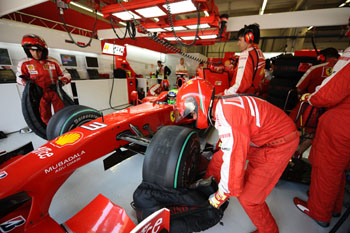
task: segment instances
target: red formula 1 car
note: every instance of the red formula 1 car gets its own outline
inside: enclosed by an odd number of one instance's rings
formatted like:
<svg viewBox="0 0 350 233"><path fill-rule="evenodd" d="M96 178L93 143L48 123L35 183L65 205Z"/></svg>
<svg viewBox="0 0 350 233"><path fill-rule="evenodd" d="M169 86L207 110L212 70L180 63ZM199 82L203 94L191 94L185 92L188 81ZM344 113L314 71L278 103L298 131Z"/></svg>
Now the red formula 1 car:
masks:
<svg viewBox="0 0 350 233"><path fill-rule="evenodd" d="M76 169L101 157L112 152L110 156L104 160L105 170L139 152L144 151L154 133L162 126L175 124L174 111L173 106L160 101L156 101L130 107L102 117L98 111L87 107L74 105L66 107L52 118L47 128L49 142L25 155L7 154L1 156L0 164L0 232L113 232L114 226L121 225L119 232L129 232L135 225L127 216L123 210L101 195L96 198L86 207L62 225L55 222L49 215L48 211L53 197L59 188ZM101 225L96 229L97 222ZM121 148L129 149L122 151Z"/></svg>
<svg viewBox="0 0 350 233"><path fill-rule="evenodd" d="M65 108L53 116L47 127L48 142L40 147L27 153L21 152L11 152L0 157L0 232L96 232L129 232L136 226L127 216L124 210L114 204L102 195L97 196L92 202L70 219L61 225L51 218L48 211L54 195L61 186L77 168L81 167L105 155L110 154L104 161L104 167L107 169L136 154L145 152L154 134L164 126L179 124L191 124L191 120L185 119L181 122L175 122L174 106L166 103L166 93L149 102L145 102L141 104L103 116L98 111L84 106L72 105ZM187 176L193 176L192 170L196 165L200 149L198 137L192 129L182 127L169 130L174 132L174 137L162 138L162 144L167 140L177 146L170 146L162 152L157 151L157 143L155 142L150 146L149 153L154 154L148 160L153 159L161 153L165 155L163 160L169 160L167 169L162 169L164 181L171 184L176 188L188 183ZM156 220L153 232L159 232L163 227L168 228ZM175 156L177 163L170 162L169 156ZM144 166L149 167L149 160ZM162 222L168 221L164 216ZM152 174L147 179L152 180ZM117 225L119 231L114 231ZM161 212L161 217L165 213ZM135 232L139 232L136 228Z"/></svg>

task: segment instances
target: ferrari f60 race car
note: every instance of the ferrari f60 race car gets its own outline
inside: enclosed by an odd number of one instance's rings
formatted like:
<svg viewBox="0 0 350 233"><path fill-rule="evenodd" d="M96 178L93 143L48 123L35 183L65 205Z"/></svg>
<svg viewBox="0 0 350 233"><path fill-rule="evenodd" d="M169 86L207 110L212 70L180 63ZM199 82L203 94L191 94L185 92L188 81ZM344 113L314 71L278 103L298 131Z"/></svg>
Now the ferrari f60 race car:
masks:
<svg viewBox="0 0 350 233"><path fill-rule="evenodd" d="M180 122L175 122L175 111L174 106L166 103L164 94L154 98L151 102L147 102L103 116L98 111L84 106L74 105L66 107L54 115L47 126L46 135L49 141L40 147L26 154L22 152L5 154L0 157L0 232L20 232L130 232L135 224L128 218L123 209L115 205L102 195L97 197L81 211L63 224L59 224L51 218L48 211L54 195L61 186L77 168L81 167L103 156L110 154L104 160L104 168L108 169L128 158L138 153L145 154L142 177L144 181L134 193L134 199L138 219L145 228L137 229L133 232L146 232L150 229L154 232L159 232L164 228L169 230L167 223L169 217L153 218L153 226L148 218L152 213L165 207L169 208L172 215L178 214L183 216L183 209L190 214L191 221L203 222L201 228L185 230L181 227L170 232L187 232L203 230L216 224L222 217L225 206L218 210L210 206L207 200L209 195L217 190L217 185L212 183L208 185L197 182L194 189L199 188L200 192L184 189L195 183L201 170L200 165L209 161L205 158L202 164L204 151L213 152L213 148L207 148L205 137L208 131L202 131L198 132L192 129L192 119L185 119ZM220 93L229 86L228 73L214 73L209 70L203 70L202 77L215 85L216 93ZM181 207L166 203L163 197L164 193L178 197L193 197L183 199ZM155 196L144 195L146 189L152 189ZM135 199L139 194L143 197ZM201 206L198 202L206 203ZM174 218L173 222L180 221ZM191 224L196 226L201 224Z"/></svg>

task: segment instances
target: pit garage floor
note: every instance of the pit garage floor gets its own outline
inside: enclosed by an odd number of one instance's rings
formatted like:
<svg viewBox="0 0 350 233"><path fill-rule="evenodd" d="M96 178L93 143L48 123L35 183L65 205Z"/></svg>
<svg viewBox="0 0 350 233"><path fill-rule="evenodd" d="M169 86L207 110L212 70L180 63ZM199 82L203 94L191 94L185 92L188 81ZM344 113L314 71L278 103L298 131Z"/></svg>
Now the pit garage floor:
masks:
<svg viewBox="0 0 350 233"><path fill-rule="evenodd" d="M143 155L137 155L106 171L103 168L103 157L75 171L71 177L67 180L59 190L54 197L49 211L52 218L59 223L63 223L70 218L85 206L100 193L107 197L114 203L126 209L130 218L136 223L136 214L130 205L133 193L136 188L141 182L142 167L143 159ZM268 198L267 203L279 227L280 233L325 233L330 231L340 218L333 218L330 227L324 228L319 226L296 208L293 203L293 197L297 196L307 200L306 192L309 186L280 180ZM204 232L208 233L247 233L255 230L254 226L240 205L236 198L231 197L229 205L220 224L219 224ZM35 148L39 147L47 142L40 138L33 133L13 133L4 139L0 139L0 150L10 151L23 145L28 142L32 141ZM350 233L350 216L337 232L340 233ZM349 194L347 194L344 201L348 206L350 203ZM345 207L343 207L342 215L345 211Z"/></svg>

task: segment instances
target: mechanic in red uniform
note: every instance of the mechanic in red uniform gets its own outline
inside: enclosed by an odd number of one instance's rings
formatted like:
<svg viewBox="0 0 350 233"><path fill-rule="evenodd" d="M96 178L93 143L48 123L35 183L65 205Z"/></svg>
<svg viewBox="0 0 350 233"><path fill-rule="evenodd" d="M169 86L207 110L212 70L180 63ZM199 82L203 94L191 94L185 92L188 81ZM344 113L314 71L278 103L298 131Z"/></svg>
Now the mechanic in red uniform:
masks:
<svg viewBox="0 0 350 233"><path fill-rule="evenodd" d="M231 196L237 197L242 206L256 227L258 232L266 232L273 233L278 232L278 227L266 204L265 200L278 181L298 145L299 139L298 133L292 120L280 109L262 99L256 97L233 95L214 98L214 87L207 81L200 79L193 79L186 83L178 92L176 103L177 111L176 115L179 120L191 113L196 122L196 127L201 129L208 128L215 119L215 127L218 131L221 142L221 150L214 155L209 165L206 177L213 175L219 182L219 190L209 198L210 204L216 208L220 206ZM246 171L246 160L249 160Z"/></svg>
<svg viewBox="0 0 350 233"><path fill-rule="evenodd" d="M334 48L327 48L320 51L320 54L318 58L323 63L318 65L313 66L309 68L299 81L296 86L298 94L311 93L315 91L316 86L320 85L324 79L332 74L332 70L337 61L339 57L338 51ZM317 122L317 117L312 117L311 114L315 115L313 116L319 115L319 109L311 106L308 106L309 109L305 109L303 119L313 119L310 121L308 121L308 125L305 129L305 133L308 134L307 138L300 144L296 152L296 157L301 157L304 152L310 147L316 126ZM290 113L290 117L295 121L301 104L300 102ZM300 121L297 122L298 127L302 126L301 125Z"/></svg>
<svg viewBox="0 0 350 233"><path fill-rule="evenodd" d="M22 42L22 46L28 58L23 59L18 63L17 70L17 83L25 86L27 80L31 80L43 89L43 95L40 101L39 109L42 121L47 125L52 115L51 110L51 102L55 112L56 112L63 108L64 104L53 87L53 86L58 84L58 79L65 85L71 81L71 76L62 66L57 60L51 57L48 57L48 48L46 42L39 36L32 34L23 36Z"/></svg>
<svg viewBox="0 0 350 233"><path fill-rule="evenodd" d="M260 36L260 30L258 24L251 24L241 29L238 33L238 42L237 44L241 52L239 58L238 65L231 83L231 87L225 90L223 94L228 95L238 93L242 93L259 94L261 86L261 81L264 77L265 58L262 52L258 47Z"/></svg>
<svg viewBox="0 0 350 233"><path fill-rule="evenodd" d="M324 79L332 74L332 70L337 61L339 57L338 51L334 48L327 48L325 49L320 51L320 60L324 63L317 65L313 66L307 70L307 71L302 77L299 81L296 86L299 94L310 93L314 92L316 87L317 86L321 84Z"/></svg>
<svg viewBox="0 0 350 233"><path fill-rule="evenodd" d="M312 165L311 181L309 193L309 198L307 202L295 197L294 202L298 209L313 219L323 227L328 227L332 216L339 216L342 210L345 182L345 170L350 168L350 136L349 132L350 112L350 47L348 47L333 68L333 74L324 80L311 95L306 94L302 97L312 105L318 107L327 107L328 109L320 118L310 154L309 159ZM349 29L346 35L350 38L350 17L349 20Z"/></svg>
<svg viewBox="0 0 350 233"><path fill-rule="evenodd" d="M150 89L148 91L147 96L157 96L163 91L168 91L170 85L168 80L164 79L163 79L160 84L157 83L150 87Z"/></svg>

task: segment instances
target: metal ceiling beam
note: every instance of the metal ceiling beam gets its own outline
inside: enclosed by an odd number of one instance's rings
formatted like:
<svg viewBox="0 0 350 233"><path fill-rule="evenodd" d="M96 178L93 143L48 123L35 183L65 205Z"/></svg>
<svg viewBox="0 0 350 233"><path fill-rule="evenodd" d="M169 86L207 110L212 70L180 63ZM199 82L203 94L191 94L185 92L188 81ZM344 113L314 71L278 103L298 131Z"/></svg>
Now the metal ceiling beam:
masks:
<svg viewBox="0 0 350 233"><path fill-rule="evenodd" d="M1 0L0 9L0 16L2 16L16 11L30 7L44 2L49 1L47 0L7 0Z"/></svg>
<svg viewBox="0 0 350 233"><path fill-rule="evenodd" d="M238 31L246 25L256 23L260 24L260 29L272 29L293 28L315 26L329 26L346 25L348 22L349 12L349 8L329 8L327 9L311 10L299 11L280 13L248 16L232 17L228 18L227 28L227 32L234 31Z"/></svg>

